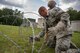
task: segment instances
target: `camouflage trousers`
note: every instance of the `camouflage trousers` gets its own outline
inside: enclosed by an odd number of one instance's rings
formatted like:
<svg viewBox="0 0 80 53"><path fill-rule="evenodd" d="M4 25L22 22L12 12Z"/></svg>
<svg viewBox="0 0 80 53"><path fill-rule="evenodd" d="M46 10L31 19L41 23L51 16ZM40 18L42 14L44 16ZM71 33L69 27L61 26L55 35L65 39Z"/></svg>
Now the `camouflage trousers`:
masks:
<svg viewBox="0 0 80 53"><path fill-rule="evenodd" d="M47 46L51 48L55 48L56 42L56 37L55 36L53 37L50 36L46 44Z"/></svg>
<svg viewBox="0 0 80 53"><path fill-rule="evenodd" d="M56 42L56 37L57 36L53 35L53 32L49 32L48 35L49 35L46 45L51 48L55 48Z"/></svg>
<svg viewBox="0 0 80 53"><path fill-rule="evenodd" d="M65 53L69 53L70 44L71 40L71 36L65 36L67 37L63 37L61 38L56 40L56 42L55 53L63 53L64 52Z"/></svg>

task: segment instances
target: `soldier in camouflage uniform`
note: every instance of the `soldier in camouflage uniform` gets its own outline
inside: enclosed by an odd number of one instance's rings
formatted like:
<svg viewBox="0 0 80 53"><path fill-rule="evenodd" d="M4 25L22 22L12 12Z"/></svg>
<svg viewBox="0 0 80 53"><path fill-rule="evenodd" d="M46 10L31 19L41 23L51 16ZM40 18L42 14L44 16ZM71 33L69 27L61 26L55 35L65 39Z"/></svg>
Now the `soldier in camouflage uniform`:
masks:
<svg viewBox="0 0 80 53"><path fill-rule="evenodd" d="M39 34L38 36L34 37L35 41L38 41L41 37L44 37L47 31L48 31L48 28L52 27L53 24L52 24L52 22L50 22L50 20L48 19L49 16L47 15L48 13L47 9L44 6L42 6L39 8L39 14L44 17L44 22L43 25L44 25L44 27L42 30ZM46 34L49 35L49 37L48 38L50 39L46 40L46 45L50 47L55 47L55 41L54 42L55 38L51 36L51 34ZM33 37L30 37L30 39L33 39ZM49 38L50 36L51 38ZM40 12L41 12L41 13ZM50 24L51 23L51 24ZM46 39L46 38L45 39ZM52 39L53 39L53 40Z"/></svg>
<svg viewBox="0 0 80 53"><path fill-rule="evenodd" d="M50 36L54 36L52 37L56 36L56 42L55 53L62 53L64 51L66 53L70 52L69 51L70 45L72 34L71 25L70 27L70 22L69 18L70 18L69 14L65 12L61 9L57 7L55 7L55 3L56 5L55 1L49 1L48 4L48 6L50 9L48 13L49 15L48 14L50 22L50 23L48 21L49 24L52 23L54 25L52 27L48 28L49 32L49 34L53 34ZM54 4L53 5L53 3L54 3Z"/></svg>

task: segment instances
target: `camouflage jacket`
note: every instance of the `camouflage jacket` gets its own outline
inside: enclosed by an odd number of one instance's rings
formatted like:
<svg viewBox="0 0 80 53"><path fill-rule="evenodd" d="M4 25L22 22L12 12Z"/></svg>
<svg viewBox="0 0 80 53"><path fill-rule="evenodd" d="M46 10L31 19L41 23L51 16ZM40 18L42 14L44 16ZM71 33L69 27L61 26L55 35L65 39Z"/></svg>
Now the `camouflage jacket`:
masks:
<svg viewBox="0 0 80 53"><path fill-rule="evenodd" d="M69 18L70 18L69 14L65 12L61 9L57 7L53 7L55 8L49 10L48 13L48 17L47 21L44 21L48 23L46 24L50 27L47 29L53 33L52 35L55 35L57 39L58 39L65 36L69 34L72 34L71 26Z"/></svg>

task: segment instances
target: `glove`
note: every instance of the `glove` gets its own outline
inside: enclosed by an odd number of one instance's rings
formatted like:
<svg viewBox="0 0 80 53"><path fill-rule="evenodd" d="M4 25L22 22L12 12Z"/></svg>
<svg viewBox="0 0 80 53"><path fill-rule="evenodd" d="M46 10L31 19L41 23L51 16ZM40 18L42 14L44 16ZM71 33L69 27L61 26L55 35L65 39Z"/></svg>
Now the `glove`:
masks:
<svg viewBox="0 0 80 53"><path fill-rule="evenodd" d="M32 42L33 42L33 38L35 41L40 41L40 38L36 37L32 38L34 37L33 36L29 37L29 41Z"/></svg>

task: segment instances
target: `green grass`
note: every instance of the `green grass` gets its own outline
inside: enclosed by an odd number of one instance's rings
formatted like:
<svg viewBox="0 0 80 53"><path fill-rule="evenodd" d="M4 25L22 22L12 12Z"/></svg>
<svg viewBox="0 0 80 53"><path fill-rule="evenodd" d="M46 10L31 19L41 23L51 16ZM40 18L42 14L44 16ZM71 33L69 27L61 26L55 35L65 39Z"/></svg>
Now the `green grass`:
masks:
<svg viewBox="0 0 80 53"><path fill-rule="evenodd" d="M80 48L80 32L75 32L73 33L72 42L74 42L78 48Z"/></svg>
<svg viewBox="0 0 80 53"><path fill-rule="evenodd" d="M22 48L17 48L17 46L16 46L9 40L7 38L4 37L4 35L0 34L0 53L24 53L24 51L27 53L31 53L32 50L32 43L29 43L29 36L32 36L33 33L32 33L32 28L31 27L21 27L21 28L17 26L0 25L0 32L3 32L3 34L7 35L9 38L11 38L11 40L12 40L15 42ZM80 48L80 41L79 40L80 40L80 32L76 32L73 34L72 41ZM40 42L35 42L34 46L35 45L34 53L39 53L36 51L39 50L40 47L40 48L43 42L43 37ZM41 53L53 53L54 52L54 49L53 48L48 48L46 45L44 48L43 48ZM40 32L40 29L37 28L34 28L35 35L38 34ZM20 32L20 31L22 31ZM25 49L25 50L24 50Z"/></svg>

